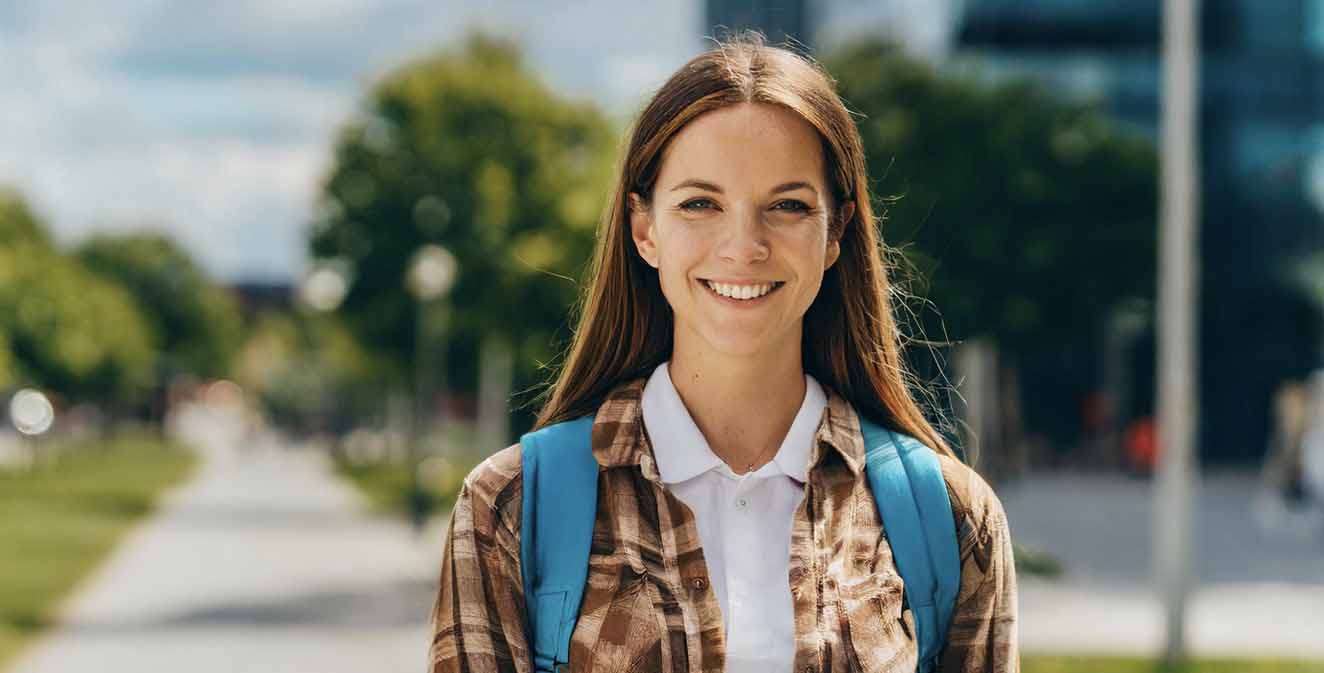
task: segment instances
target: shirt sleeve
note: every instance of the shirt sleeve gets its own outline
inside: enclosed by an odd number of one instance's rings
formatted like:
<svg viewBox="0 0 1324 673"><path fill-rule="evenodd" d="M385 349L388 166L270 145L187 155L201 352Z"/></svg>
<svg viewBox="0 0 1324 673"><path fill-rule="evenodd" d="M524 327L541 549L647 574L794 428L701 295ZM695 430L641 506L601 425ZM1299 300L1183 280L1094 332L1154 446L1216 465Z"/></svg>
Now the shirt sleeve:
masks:
<svg viewBox="0 0 1324 673"><path fill-rule="evenodd" d="M520 510L518 494L511 498L513 476L500 470L503 457L500 453L475 469L462 486L451 515L440 570L439 587L432 613L432 636L429 654L431 673L470 672L528 673L533 670L527 643L525 600L519 564L518 514Z"/></svg>
<svg viewBox="0 0 1324 673"><path fill-rule="evenodd" d="M957 600L940 669L945 673L1016 673L1020 670L1017 617L1017 592L1013 550L1009 526L1001 503L986 482L970 468L961 466L959 478L967 482L950 489L954 494L953 508L957 510L961 580Z"/></svg>

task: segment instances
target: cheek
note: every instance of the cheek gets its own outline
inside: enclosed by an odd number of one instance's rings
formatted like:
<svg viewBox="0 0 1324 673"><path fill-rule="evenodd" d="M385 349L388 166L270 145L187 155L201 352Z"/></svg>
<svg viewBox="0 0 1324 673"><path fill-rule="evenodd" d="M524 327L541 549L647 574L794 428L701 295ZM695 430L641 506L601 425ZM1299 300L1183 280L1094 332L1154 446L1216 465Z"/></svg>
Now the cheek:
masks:
<svg viewBox="0 0 1324 673"><path fill-rule="evenodd" d="M657 243L659 281L664 295L670 304L674 305L677 300L683 301L689 282L689 274L695 265L697 247L692 239L669 231L666 236L658 239Z"/></svg>

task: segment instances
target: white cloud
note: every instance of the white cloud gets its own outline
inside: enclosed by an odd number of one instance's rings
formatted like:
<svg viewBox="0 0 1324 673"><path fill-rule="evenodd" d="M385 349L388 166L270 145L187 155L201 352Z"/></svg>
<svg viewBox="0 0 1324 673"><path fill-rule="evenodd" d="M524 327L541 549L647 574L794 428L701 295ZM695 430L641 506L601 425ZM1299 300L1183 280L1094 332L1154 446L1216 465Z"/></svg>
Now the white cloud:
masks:
<svg viewBox="0 0 1324 673"><path fill-rule="evenodd" d="M349 116L365 86L387 69L427 50L451 44L475 24L522 40L530 62L563 91L609 104L636 95L653 82L633 78L673 67L693 52L698 2L686 0L629 14L608 0L554 5L530 0L461 3L430 0L122 0L118 2L13 0L0 4L0 182L16 183L50 222L58 239L70 244L93 232L152 226L176 236L212 272L226 279L293 277L304 264L303 228L326 164L335 129Z"/></svg>
<svg viewBox="0 0 1324 673"><path fill-rule="evenodd" d="M529 62L560 92L601 102L619 119L627 117L665 76L701 48L702 0L673 0L624 6L611 0L553 3L536 0L116 0L4 0L0 8L0 180L16 184L48 218L59 240L72 243L94 231L120 230L149 223L176 236L212 272L225 279L294 277L305 263L303 232L337 127L347 118L368 84L386 70L427 50L453 44L472 26L514 37L523 45Z"/></svg>

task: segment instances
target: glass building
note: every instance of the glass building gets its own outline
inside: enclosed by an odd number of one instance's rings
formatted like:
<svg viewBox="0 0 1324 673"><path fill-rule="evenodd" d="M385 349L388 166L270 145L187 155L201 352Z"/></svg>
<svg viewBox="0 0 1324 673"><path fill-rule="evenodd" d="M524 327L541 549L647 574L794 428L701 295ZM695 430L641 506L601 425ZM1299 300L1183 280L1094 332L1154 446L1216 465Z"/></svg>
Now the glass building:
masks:
<svg viewBox="0 0 1324 673"><path fill-rule="evenodd" d="M1300 279L1301 270L1324 252L1324 0L1205 0L1201 5L1202 56L1200 89L1202 194L1200 339L1201 455L1208 462L1253 462L1263 455L1270 430L1273 393L1278 386L1321 365L1320 295L1311 295ZM1030 77L1078 99L1096 101L1124 123L1156 137L1158 124L1160 0L966 0L953 43L958 56L972 56L991 77ZM1143 356L1134 359L1133 416L1152 412L1153 383L1152 346L1147 364Z"/></svg>
<svg viewBox="0 0 1324 673"><path fill-rule="evenodd" d="M706 11L706 27L716 35L747 29L757 29L764 33L770 44L782 44L788 40L809 45L812 28L809 22L808 0L709 0L705 3Z"/></svg>

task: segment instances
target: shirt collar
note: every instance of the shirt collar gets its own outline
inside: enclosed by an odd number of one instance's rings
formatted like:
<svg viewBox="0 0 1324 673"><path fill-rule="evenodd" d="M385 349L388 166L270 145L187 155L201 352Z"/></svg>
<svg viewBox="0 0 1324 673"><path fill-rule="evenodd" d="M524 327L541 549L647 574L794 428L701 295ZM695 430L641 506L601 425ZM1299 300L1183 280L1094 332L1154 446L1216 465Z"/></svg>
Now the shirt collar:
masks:
<svg viewBox="0 0 1324 673"><path fill-rule="evenodd" d="M653 446L661 479L667 483L677 483L685 481L711 469L720 467L724 462L714 453L692 418L670 379L668 362L663 362L656 367L646 383L641 396L641 411L643 422Z"/></svg>
<svg viewBox="0 0 1324 673"><path fill-rule="evenodd" d="M607 395L596 413L592 434L593 454L602 467L639 466L644 477L659 483L680 477L697 475L721 462L711 451L672 387L664 362L648 377L640 377L617 384ZM807 375L806 397L773 463L786 474L801 481L831 453L837 453L857 477L863 469L864 451L858 418L852 406L835 392ZM683 413L671 423L656 421L645 430L646 416L652 416L656 408L652 400L655 394L661 399L670 394ZM684 453L687 449L677 448L690 460L671 461L674 437L683 436L688 430L674 430L688 423L699 442L687 442L697 455ZM655 444L667 447L665 480L654 452ZM648 393L649 402L645 403L645 392L654 378L659 376L659 369L667 385Z"/></svg>

